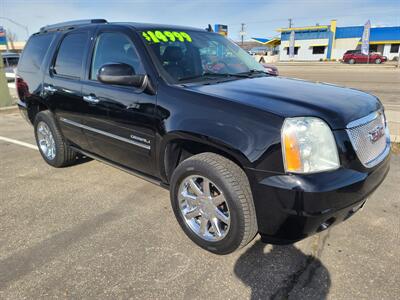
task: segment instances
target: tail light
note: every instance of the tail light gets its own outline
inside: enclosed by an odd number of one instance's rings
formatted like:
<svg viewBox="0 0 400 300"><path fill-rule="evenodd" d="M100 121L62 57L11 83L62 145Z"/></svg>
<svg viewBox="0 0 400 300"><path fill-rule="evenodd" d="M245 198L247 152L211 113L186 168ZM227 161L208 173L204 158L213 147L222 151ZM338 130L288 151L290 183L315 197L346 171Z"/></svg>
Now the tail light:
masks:
<svg viewBox="0 0 400 300"><path fill-rule="evenodd" d="M23 78L17 75L16 76L16 88L18 93L19 99L24 100L27 96L28 98L30 94L29 92L29 88L27 84L23 79Z"/></svg>

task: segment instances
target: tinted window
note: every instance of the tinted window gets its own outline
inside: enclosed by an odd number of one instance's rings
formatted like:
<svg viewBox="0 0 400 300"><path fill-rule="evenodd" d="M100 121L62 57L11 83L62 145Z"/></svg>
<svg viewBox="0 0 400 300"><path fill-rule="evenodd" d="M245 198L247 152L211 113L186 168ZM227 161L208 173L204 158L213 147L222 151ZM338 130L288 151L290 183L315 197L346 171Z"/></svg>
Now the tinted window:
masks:
<svg viewBox="0 0 400 300"><path fill-rule="evenodd" d="M294 55L298 55L298 53L299 47L294 47ZM287 54L288 56L290 52L290 48L288 46L286 49Z"/></svg>
<svg viewBox="0 0 400 300"><path fill-rule="evenodd" d="M360 53L360 50L348 50L348 52L347 50L345 54L355 54Z"/></svg>
<svg viewBox="0 0 400 300"><path fill-rule="evenodd" d="M400 44L392 44L390 49L390 53L398 53L399 51Z"/></svg>
<svg viewBox="0 0 400 300"><path fill-rule="evenodd" d="M47 34L43 35L32 36L29 40L27 44L24 49L22 57L17 68L21 71L35 72L39 70L42 64L45 55L50 45L53 38L53 34Z"/></svg>
<svg viewBox="0 0 400 300"><path fill-rule="evenodd" d="M377 52L378 48L378 45L369 45L369 51L372 52Z"/></svg>
<svg viewBox="0 0 400 300"><path fill-rule="evenodd" d="M54 69L55 74L64 76L73 77L80 77L81 73L85 49L87 45L88 37L87 33L73 33L68 35L64 38L58 51L57 57L55 62Z"/></svg>
<svg viewBox="0 0 400 300"><path fill-rule="evenodd" d="M197 81L218 80L222 77L228 77L232 74L247 72L252 72L250 70L263 71L264 67L260 64L251 56L237 45L221 35L204 31L191 30L178 32L171 28L156 30L151 30L140 32L143 41L149 49L155 63L158 68L167 81L174 83L185 81ZM213 75L209 73L217 74Z"/></svg>
<svg viewBox="0 0 400 300"><path fill-rule="evenodd" d="M18 63L19 59L18 57L9 57L7 58L8 64L8 66L11 67L16 67Z"/></svg>
<svg viewBox="0 0 400 300"><path fill-rule="evenodd" d="M312 53L315 54L324 54L325 52L325 46L314 46L313 49Z"/></svg>
<svg viewBox="0 0 400 300"><path fill-rule="evenodd" d="M124 63L129 65L133 67L136 74L143 74L144 72L143 68L138 55L134 46L130 39L126 35L119 33L104 33L99 36L97 40L92 62L91 72L90 79L96 81L98 72L101 67L106 64L113 63Z"/></svg>

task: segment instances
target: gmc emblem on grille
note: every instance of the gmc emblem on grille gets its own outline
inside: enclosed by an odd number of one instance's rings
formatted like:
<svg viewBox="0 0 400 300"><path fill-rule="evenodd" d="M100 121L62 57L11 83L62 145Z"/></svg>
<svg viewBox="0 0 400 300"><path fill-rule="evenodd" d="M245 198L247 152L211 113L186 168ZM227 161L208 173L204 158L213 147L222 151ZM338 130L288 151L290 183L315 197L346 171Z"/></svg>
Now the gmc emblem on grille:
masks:
<svg viewBox="0 0 400 300"><path fill-rule="evenodd" d="M384 127L381 125L380 125L376 127L368 133L369 138L372 143L374 143L380 139L381 137L385 135Z"/></svg>

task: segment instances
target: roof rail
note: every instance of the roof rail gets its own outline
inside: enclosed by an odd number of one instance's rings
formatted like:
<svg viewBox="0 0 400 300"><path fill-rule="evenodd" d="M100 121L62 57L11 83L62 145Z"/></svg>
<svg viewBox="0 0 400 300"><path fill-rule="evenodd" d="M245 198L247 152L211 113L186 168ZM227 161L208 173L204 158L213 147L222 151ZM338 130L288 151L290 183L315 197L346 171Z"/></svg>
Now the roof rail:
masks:
<svg viewBox="0 0 400 300"><path fill-rule="evenodd" d="M107 20L103 19L85 19L83 20L77 20L59 23L54 24L45 26L40 28L40 32L57 31L66 30L74 28L85 25L100 23L107 23Z"/></svg>

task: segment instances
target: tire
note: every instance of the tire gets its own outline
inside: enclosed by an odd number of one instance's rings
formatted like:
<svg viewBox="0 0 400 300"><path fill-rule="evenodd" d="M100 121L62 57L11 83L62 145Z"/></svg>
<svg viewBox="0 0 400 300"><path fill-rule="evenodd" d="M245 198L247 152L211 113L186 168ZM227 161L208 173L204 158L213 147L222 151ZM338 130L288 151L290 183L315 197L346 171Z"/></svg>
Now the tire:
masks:
<svg viewBox="0 0 400 300"><path fill-rule="evenodd" d="M347 62L349 62L349 64L355 64L355 59L351 59Z"/></svg>
<svg viewBox="0 0 400 300"><path fill-rule="evenodd" d="M37 145L40 153L45 161L50 165L54 167L64 167L73 164L76 160L77 153L69 148L55 122L53 115L50 111L46 110L38 113L35 118L34 125L35 136ZM50 146L47 147L43 141L45 135ZM54 151L44 151L49 148L54 149ZM50 134L46 133L48 130Z"/></svg>
<svg viewBox="0 0 400 300"><path fill-rule="evenodd" d="M255 236L258 230L255 209L249 182L247 177L243 170L236 164L230 160L222 156L212 153L201 153L185 160L175 169L171 179L170 192L171 204L178 222L188 237L199 246L207 250L216 254L228 254L248 244ZM212 192L210 197L205 200L200 199L194 207L200 207L200 212L198 216L188 221L184 216L182 208L187 201L183 200L182 189L185 191L190 190L192 186L185 185L188 179L202 178L198 186L204 194L204 182L209 179L210 183L209 188ZM206 200L208 199L224 199L225 202L216 207L212 206L211 211L216 208L220 211L225 211L225 216L228 215L229 222L225 223L212 217L211 218L214 222L208 221L205 231L208 232L204 235L201 233L202 223L207 217L207 212L202 213L202 205L206 208L205 202L215 200ZM216 231L213 223L216 221L224 230ZM195 228L200 228L197 233ZM220 196L223 198L212 198Z"/></svg>
<svg viewBox="0 0 400 300"><path fill-rule="evenodd" d="M381 64L382 60L381 62L381 59L377 58L376 60L375 58L375 64Z"/></svg>

